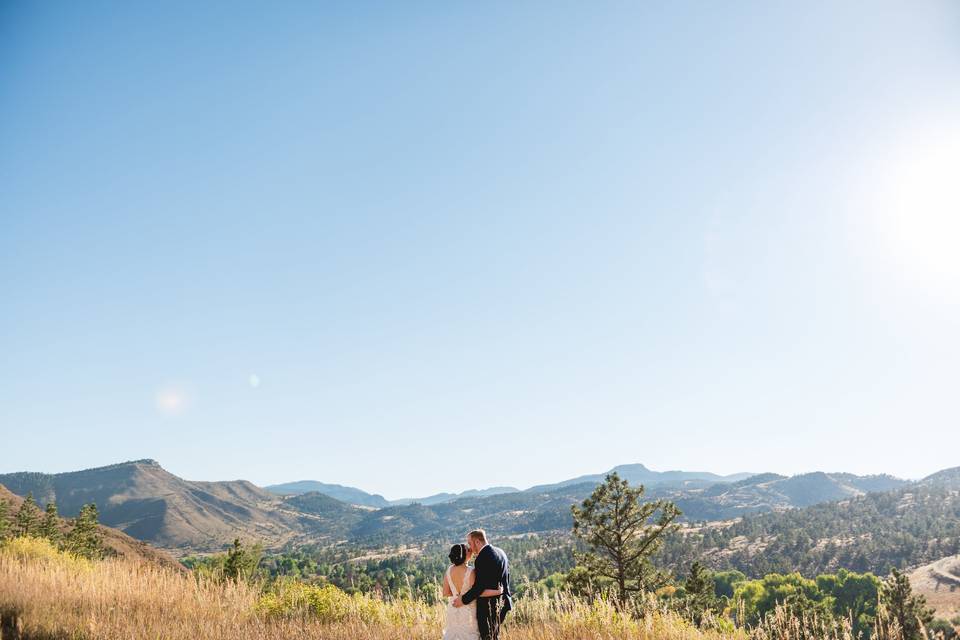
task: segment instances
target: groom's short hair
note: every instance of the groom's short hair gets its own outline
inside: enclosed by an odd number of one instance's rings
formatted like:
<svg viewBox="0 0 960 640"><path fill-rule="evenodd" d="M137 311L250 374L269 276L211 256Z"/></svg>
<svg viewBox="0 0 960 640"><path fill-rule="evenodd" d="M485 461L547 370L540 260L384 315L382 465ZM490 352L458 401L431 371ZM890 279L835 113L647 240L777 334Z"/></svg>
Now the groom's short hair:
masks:
<svg viewBox="0 0 960 640"><path fill-rule="evenodd" d="M487 542L486 532L482 529L477 529L472 531L468 535L469 538L485 543Z"/></svg>

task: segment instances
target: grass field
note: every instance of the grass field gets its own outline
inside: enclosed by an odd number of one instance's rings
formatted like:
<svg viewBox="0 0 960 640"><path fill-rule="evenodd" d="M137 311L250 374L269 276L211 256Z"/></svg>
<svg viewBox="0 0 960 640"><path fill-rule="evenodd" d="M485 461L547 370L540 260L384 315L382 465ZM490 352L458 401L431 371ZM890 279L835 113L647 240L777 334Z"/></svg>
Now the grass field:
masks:
<svg viewBox="0 0 960 640"><path fill-rule="evenodd" d="M234 640L274 639L335 640L386 639L439 640L442 636L442 606L407 600L388 602L360 595L351 596L333 587L312 587L293 582L265 592L256 584L209 581L153 564L123 559L90 562L64 555L42 540L20 539L0 548L0 614L19 620L21 638L31 640L75 639ZM783 618L760 630L700 631L669 611L651 612L641 618L621 614L603 600L589 602L561 595L549 598L522 600L504 628L503 640L682 640L736 639L781 640L819 638L848 638L847 633L822 630L814 635L797 621ZM883 640L896 640L896 633L887 635Z"/></svg>

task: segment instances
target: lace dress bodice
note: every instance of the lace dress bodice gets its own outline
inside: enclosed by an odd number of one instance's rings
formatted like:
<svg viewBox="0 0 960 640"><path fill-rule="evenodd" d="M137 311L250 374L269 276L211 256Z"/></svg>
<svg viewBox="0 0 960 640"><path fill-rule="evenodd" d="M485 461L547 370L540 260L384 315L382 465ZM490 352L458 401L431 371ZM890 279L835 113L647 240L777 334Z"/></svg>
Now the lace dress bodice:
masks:
<svg viewBox="0 0 960 640"><path fill-rule="evenodd" d="M451 572L452 567L447 570L444 577L453 595L449 597L446 609L446 622L442 640L479 640L479 633L476 615L476 601L458 608L454 607L452 603L455 599L467 590L473 570L471 567L467 567L459 588L454 582Z"/></svg>

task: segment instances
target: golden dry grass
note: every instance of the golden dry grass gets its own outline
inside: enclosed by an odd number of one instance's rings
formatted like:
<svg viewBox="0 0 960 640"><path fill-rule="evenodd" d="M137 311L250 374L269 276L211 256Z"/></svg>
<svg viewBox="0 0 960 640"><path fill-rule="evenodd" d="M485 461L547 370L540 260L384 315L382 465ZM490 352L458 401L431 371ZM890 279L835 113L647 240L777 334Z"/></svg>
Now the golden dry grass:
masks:
<svg viewBox="0 0 960 640"><path fill-rule="evenodd" d="M152 640L271 640L290 639L319 640L440 640L444 607L406 600L387 602L364 596L349 596L332 587L307 587L292 582L264 593L257 585L230 583L222 584L147 563L122 558L89 563L60 553L43 540L19 539L0 548L0 613L16 612L23 624L23 639L119 640L148 638ZM698 630L670 612L661 611L648 614L641 619L621 614L604 601L586 602L576 598L557 596L522 600L504 628L503 640L748 640L799 640L814 637L795 627L794 621L785 620L782 627L755 631L752 636L741 629L723 633ZM847 634L822 636L848 640Z"/></svg>

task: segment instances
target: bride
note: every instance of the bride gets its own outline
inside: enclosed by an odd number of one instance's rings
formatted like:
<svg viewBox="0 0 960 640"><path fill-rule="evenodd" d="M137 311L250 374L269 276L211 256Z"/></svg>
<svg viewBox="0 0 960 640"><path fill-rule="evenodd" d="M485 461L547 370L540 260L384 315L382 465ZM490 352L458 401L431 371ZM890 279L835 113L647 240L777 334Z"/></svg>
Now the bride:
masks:
<svg viewBox="0 0 960 640"><path fill-rule="evenodd" d="M474 583L474 569L466 564L470 556L466 544L456 544L451 549L449 555L451 565L444 574L443 593L447 600L445 629L443 635L443 640L476 640L480 638L476 614L476 602L457 608L452 605L454 599L470 589ZM501 595L503 591L502 587L498 589L485 589L479 597L492 597Z"/></svg>

